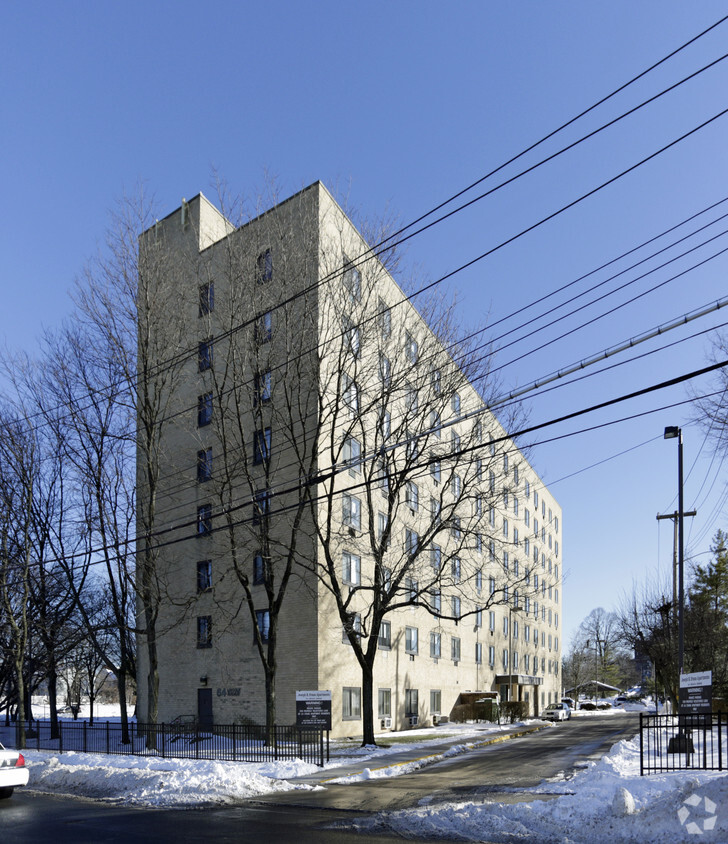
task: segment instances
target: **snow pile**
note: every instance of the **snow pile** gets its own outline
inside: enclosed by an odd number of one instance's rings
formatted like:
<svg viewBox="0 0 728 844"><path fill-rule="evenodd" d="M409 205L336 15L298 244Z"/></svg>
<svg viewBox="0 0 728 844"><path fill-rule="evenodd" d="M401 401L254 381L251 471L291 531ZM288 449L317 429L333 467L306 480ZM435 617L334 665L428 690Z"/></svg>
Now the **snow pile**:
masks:
<svg viewBox="0 0 728 844"><path fill-rule="evenodd" d="M109 756L71 752L58 755L29 750L24 753L30 769L30 790L100 799L108 802L161 807L226 804L263 794L297 787L285 781L285 777L299 776L319 769L314 766L301 762L246 764L216 761L173 760L154 757Z"/></svg>
<svg viewBox="0 0 728 844"><path fill-rule="evenodd" d="M360 830L382 829L413 837L500 842L537 841L541 844L632 844L637 841L676 844L689 840L694 833L704 842L728 842L728 774L693 771L646 777L639 777L639 739L619 743L597 763L591 763L570 780L545 783L532 791L533 801L518 803L447 803L382 815L356 824ZM556 799L543 799L545 794L560 794Z"/></svg>

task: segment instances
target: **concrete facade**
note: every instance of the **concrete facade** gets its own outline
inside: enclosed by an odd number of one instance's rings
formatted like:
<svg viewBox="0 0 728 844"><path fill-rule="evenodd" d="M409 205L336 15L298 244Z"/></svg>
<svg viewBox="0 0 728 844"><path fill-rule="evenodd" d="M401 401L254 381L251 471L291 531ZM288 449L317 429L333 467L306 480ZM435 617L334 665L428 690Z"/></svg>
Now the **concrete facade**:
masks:
<svg viewBox="0 0 728 844"><path fill-rule="evenodd" d="M265 676L261 655L271 658L270 639L274 637L276 722L295 723L295 690L331 690L334 736L362 734L362 671L352 644L374 641L373 702L376 729L428 723L449 716L462 693L483 691L527 701L532 712L560 696L561 508L485 404L476 355L454 343L457 333L437 302L416 309L325 188L316 183L241 226L234 226L200 194L141 235L140 256L149 252L164 269L159 282L175 294L151 299L142 325L156 337L151 372L164 371L164 411L159 426L159 486L155 501L156 581L160 597L157 629L160 722L187 715L217 723L265 722ZM146 707L147 642L139 636L139 711ZM286 586L275 630L268 627L283 580ZM139 495L143 505L149 490L140 458Z"/></svg>

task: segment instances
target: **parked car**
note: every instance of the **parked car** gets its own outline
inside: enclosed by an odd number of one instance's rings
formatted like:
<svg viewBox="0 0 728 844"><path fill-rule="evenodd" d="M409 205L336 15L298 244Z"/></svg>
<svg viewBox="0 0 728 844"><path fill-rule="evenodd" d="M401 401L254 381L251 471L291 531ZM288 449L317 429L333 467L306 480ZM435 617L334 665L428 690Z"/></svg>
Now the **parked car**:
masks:
<svg viewBox="0 0 728 844"><path fill-rule="evenodd" d="M17 750L8 750L0 743L0 799L9 798L12 794L15 787L23 786L27 785L29 778L29 772L22 754Z"/></svg>
<svg viewBox="0 0 728 844"><path fill-rule="evenodd" d="M560 699L562 703L567 704L572 711L578 709L576 702L573 698L568 697L564 697Z"/></svg>
<svg viewBox="0 0 728 844"><path fill-rule="evenodd" d="M568 704L561 702L549 704L541 713L539 717L544 720L560 721L565 720L569 720L571 716L571 710Z"/></svg>

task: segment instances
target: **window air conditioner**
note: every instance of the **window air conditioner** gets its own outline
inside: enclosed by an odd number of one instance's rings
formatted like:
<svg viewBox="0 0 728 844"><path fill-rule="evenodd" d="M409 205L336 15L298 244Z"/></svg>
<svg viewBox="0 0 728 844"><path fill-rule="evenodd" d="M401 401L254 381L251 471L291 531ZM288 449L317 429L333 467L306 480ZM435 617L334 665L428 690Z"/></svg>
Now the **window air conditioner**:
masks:
<svg viewBox="0 0 728 844"><path fill-rule="evenodd" d="M357 534L355 528L351 527L349 527L349 533L350 537L354 537L355 538Z"/></svg>
<svg viewBox="0 0 728 844"><path fill-rule="evenodd" d="M409 725L412 726L416 726L418 723L418 716L410 716L409 719Z"/></svg>
<svg viewBox="0 0 728 844"><path fill-rule="evenodd" d="M384 729L391 729L392 724L392 720L391 717L386 717L381 720L381 728Z"/></svg>

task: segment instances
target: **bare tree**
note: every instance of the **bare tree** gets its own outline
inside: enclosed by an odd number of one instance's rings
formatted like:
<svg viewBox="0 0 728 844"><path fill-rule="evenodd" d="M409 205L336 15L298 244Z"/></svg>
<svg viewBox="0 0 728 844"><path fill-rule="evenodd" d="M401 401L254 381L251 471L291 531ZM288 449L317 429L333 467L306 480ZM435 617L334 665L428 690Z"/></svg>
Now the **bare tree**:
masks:
<svg viewBox="0 0 728 844"><path fill-rule="evenodd" d="M159 684L157 647L159 607L167 586L159 580L156 528L159 487L162 467L174 462L163 450L164 434L173 417L169 404L185 358L174 353L186 345L182 320L174 317L181 305L175 269L161 245L149 202L142 192L137 200L123 199L112 218L104 250L88 267L75 292L84 351L92 348L95 370L77 372L76 379L95 398L73 419L79 430L93 430L96 453L81 455L91 490L95 535L102 539L110 587L126 588L125 574L129 548L129 509L133 486L128 475L130 454L110 446L109 438L118 437L136 452L136 570L134 586L138 604L136 627L144 646L146 722L157 723ZM117 616L121 622L127 611L126 594L115 595ZM122 643L126 671L131 666L128 640ZM119 522L114 522L113 500L124 507ZM109 430L104 424L110 413L117 415ZM104 462L100 449L105 445L109 462ZM149 744L155 745L154 731L149 732ZM138 237L146 229L150 230L149 236Z"/></svg>
<svg viewBox="0 0 728 844"><path fill-rule="evenodd" d="M8 633L9 652L13 667L16 698L19 747L25 747L25 668L30 630L31 570L33 562L33 500L40 470L38 456L32 432L21 420L6 416L0 420L0 600Z"/></svg>
<svg viewBox="0 0 728 844"><path fill-rule="evenodd" d="M116 677L121 705L122 742L129 743L126 685L136 672L134 633L136 602L134 565L135 487L134 419L128 403L128 384L118 371L114 349L99 343L97 335L73 321L57 335L47 337L42 369L42 380L36 391L36 402L47 425L54 433L65 464L64 470L71 478L72 492L65 506L75 511L79 527L74 554L67 553L68 537L60 532L53 535L53 545L60 560L66 561L65 570L89 639L107 668ZM104 590L104 623L99 624L97 591Z"/></svg>

